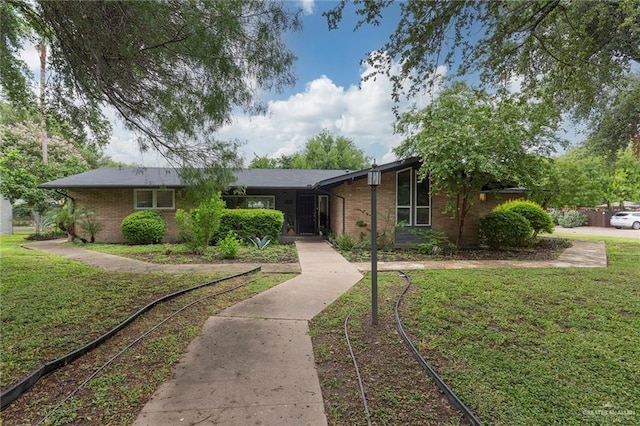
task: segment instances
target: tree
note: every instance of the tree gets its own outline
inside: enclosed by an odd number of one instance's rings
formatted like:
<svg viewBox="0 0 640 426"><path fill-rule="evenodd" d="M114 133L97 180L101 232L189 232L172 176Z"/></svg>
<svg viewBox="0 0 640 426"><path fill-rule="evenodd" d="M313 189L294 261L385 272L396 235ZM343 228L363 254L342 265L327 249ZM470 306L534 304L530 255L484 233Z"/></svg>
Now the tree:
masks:
<svg viewBox="0 0 640 426"><path fill-rule="evenodd" d="M33 121L27 121L22 123L8 124L0 124L0 173L2 177L0 181L0 192L12 202L22 198L39 216L51 207L53 202L61 196L50 191L37 188L40 184L49 181L88 170L90 165L83 157L82 152L74 145L56 134L49 135L49 162L45 164L42 160L41 143L41 129L38 123ZM39 232L38 222L36 232Z"/></svg>
<svg viewBox="0 0 640 426"><path fill-rule="evenodd" d="M360 170L368 166L370 159L364 155L364 152L355 145L353 141L342 136L335 136L325 128L322 132L308 140L302 153L309 169Z"/></svg>
<svg viewBox="0 0 640 426"><path fill-rule="evenodd" d="M184 2L78 1L55 1L27 2L20 0L5 0L0 5L0 17L3 27L0 43L0 72L3 94L16 105L31 105L34 97L28 87L28 70L18 55L26 39L43 39L49 46L50 94L48 98L48 111L58 114L76 130L90 129L91 134L104 134L102 106L112 106L128 129L137 133L140 149L157 149L171 162L189 169L183 178L189 180L202 169L216 176L221 187L231 179L232 169L240 164L236 154L237 144L215 140L214 132L228 121L235 107L254 112L263 108L257 100L260 89L280 89L294 81L292 68L295 57L284 45L283 36L287 31L300 29L299 13L289 9L286 4L273 1L226 1L204 0ZM96 144L104 143L105 139L98 138Z"/></svg>
<svg viewBox="0 0 640 426"><path fill-rule="evenodd" d="M325 129L315 136L307 140L303 150L290 155L282 155L277 158L260 157L256 155L249 165L249 168L271 168L294 169L347 170L360 170L368 166L370 158L365 156L363 150L359 149L352 140L342 136L336 136Z"/></svg>
<svg viewBox="0 0 640 426"><path fill-rule="evenodd" d="M606 154L610 160L614 160L619 151L625 149L632 140L632 148L636 158L640 159L640 77L630 75L620 83L624 89L618 90L600 114L591 121L591 132L584 145L589 151L596 155Z"/></svg>
<svg viewBox="0 0 640 426"><path fill-rule="evenodd" d="M394 150L399 157L418 156L423 160L419 177L431 180L431 189L434 193L443 192L452 200L448 208L455 213L457 224L456 244L460 246L465 217L476 200L481 189L490 184L513 183L527 187L539 180L543 167L543 157L549 154L550 147L557 142L551 129L546 126L546 108L533 104L521 103L514 97L504 93L499 96L491 96L482 90L470 88L463 83L455 83L443 91L434 102L421 111L411 111L402 115L396 129L408 137Z"/></svg>
<svg viewBox="0 0 640 426"><path fill-rule="evenodd" d="M355 29L365 24L379 25L389 5L398 6L400 15L396 29L384 46L369 55L365 61L374 68L372 76L390 73L395 58L400 65L400 74L392 77L396 102L402 94L413 95L434 82L436 68L444 64L457 76L468 76L477 73L483 82L495 88L520 81L523 99L540 99L562 111L573 111L577 117L586 117L603 106L602 101L623 88L620 82L640 60L640 5L637 0L603 1L518 0L512 1L475 0L465 1L423 0L396 3L390 0L355 0L356 14L361 17ZM336 28L349 1L342 0L333 10L325 13L330 28Z"/></svg>

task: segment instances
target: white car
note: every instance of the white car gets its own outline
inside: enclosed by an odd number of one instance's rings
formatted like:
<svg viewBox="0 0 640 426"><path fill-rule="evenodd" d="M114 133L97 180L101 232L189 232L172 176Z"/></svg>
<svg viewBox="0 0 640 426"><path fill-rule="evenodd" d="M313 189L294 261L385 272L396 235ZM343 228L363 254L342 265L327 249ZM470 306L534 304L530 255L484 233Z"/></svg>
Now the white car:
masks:
<svg viewBox="0 0 640 426"><path fill-rule="evenodd" d="M635 212L626 211L622 212L619 212L612 216L610 220L611 226L618 229L623 228L631 228L636 230L640 230L640 212Z"/></svg>

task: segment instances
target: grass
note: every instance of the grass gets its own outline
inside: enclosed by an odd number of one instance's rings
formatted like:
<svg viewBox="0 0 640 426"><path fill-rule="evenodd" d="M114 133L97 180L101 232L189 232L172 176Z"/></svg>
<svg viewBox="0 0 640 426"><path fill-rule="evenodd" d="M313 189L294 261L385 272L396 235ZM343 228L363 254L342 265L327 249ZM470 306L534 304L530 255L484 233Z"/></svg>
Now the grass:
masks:
<svg viewBox="0 0 640 426"><path fill-rule="evenodd" d="M640 424L640 375L640 260L640 243L637 239L601 238L606 240L610 264L608 268L580 268L475 270L435 270L411 271L412 289L405 300L401 314L405 330L411 334L417 347L453 389L484 423L489 425L538 424ZM345 374L322 355L336 353L341 342L327 340L325 336L338 333L346 312L351 311L362 322L368 315L368 281L354 288L334 305L313 320L314 345L322 343L322 350L316 349L324 395L330 381L325 375ZM389 311L396 297L388 295L388 288L397 289L397 274L381 274L382 292L381 305ZM350 408L342 407L343 417L335 419L335 424L349 424L344 415ZM387 382L374 380L370 385L375 389L385 387ZM387 379L396 384L407 379L388 374ZM379 357L389 359L381 344L376 350ZM407 420L412 424L433 424L418 418ZM387 396L381 404L386 406L395 402ZM384 368L396 370L395 363L389 361ZM395 398L411 390L400 388ZM386 315L383 322L393 322L392 316ZM420 413L413 405L404 409ZM343 391L333 389L333 394L343 395ZM417 365L413 375L420 374Z"/></svg>
<svg viewBox="0 0 640 426"><path fill-rule="evenodd" d="M108 272L59 257L19 247L25 235L0 237L0 253L2 276L0 289L2 332L0 355L1 386L5 389L45 363L76 349L103 334L151 301L166 294L218 278L220 274L185 273L181 274L141 274ZM201 302L177 316L130 350L60 409L48 421L52 424L84 423L101 424L129 424L157 386L169 377L172 364L183 354L188 344L199 332L206 318L235 303L290 278L281 274L255 274L256 281L228 294ZM237 285L237 281L214 287L208 287L192 292L152 309L106 343L67 367L40 380L37 385L2 413L5 424L33 424L93 371L139 335L186 304L225 288Z"/></svg>
<svg viewBox="0 0 640 426"><path fill-rule="evenodd" d="M241 246L237 255L234 259L225 259L218 248L214 246L208 247L203 255L196 255L189 253L184 244L129 245L123 244L86 244L84 248L101 252L157 263L185 264L196 263L236 262L253 263L296 263L298 259L295 244L270 244L265 248L261 250L252 245L245 244Z"/></svg>

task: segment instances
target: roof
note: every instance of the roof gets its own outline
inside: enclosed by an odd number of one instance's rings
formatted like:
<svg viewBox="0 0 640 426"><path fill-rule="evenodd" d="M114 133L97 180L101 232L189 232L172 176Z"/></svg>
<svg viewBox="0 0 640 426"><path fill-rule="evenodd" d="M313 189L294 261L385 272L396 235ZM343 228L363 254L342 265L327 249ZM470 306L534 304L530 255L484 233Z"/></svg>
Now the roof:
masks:
<svg viewBox="0 0 640 426"><path fill-rule="evenodd" d="M358 171L345 173L341 175L330 177L315 183L314 187L330 187L341 184L346 181L351 181L366 178L368 173L372 169L365 169ZM383 173L389 171L400 170L414 165L422 161L417 157L413 157L407 159L399 160L381 165L378 166L378 170Z"/></svg>
<svg viewBox="0 0 640 426"><path fill-rule="evenodd" d="M39 186L43 188L132 188L155 187L179 188L187 186L180 177L178 170L171 168L147 168L143 167L135 168L113 167L115 168L101 168L45 183ZM320 181L346 174L345 170L313 170L291 169L244 169L236 173L236 180L231 186L242 186L250 188L306 188L315 184Z"/></svg>

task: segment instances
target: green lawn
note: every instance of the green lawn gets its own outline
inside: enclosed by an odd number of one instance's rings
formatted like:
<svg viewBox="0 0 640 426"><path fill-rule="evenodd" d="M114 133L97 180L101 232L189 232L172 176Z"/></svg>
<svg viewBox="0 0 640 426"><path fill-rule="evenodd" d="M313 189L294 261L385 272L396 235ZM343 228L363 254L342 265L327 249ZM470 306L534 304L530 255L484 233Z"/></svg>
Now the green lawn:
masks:
<svg viewBox="0 0 640 426"><path fill-rule="evenodd" d="M404 302L402 316L405 330L412 335L416 345L449 385L486 425L529 425L640 424L640 241L606 238L610 264L608 268L429 270L409 272L413 285ZM331 317L314 318L313 334L328 332L338 333L347 310L361 316L368 311L368 282L364 281L336 303L344 309L329 309ZM387 291L387 282L398 280L393 274L381 274L382 292ZM376 382L374 388L384 385Z"/></svg>
<svg viewBox="0 0 640 426"><path fill-rule="evenodd" d="M2 333L0 356L1 385L4 390L46 362L60 357L100 336L158 297L218 278L221 274L184 273L180 274L141 274L108 272L56 256L19 247L26 233L0 238L1 283L0 290ZM99 424L127 424L158 385L169 377L171 366L184 351L189 342L198 334L206 318L225 308L288 279L291 275L258 273L249 277L257 280L238 290L195 305L156 331L132 350L130 354L90 384L90 391L63 407L52 421L56 424L74 423L90 417ZM239 284L235 282L213 288L209 287L188 294L154 308L98 349L83 358L61 373L70 383L56 379L52 381L42 380L44 389L27 393L4 412L3 417L9 425L18 418L22 423L35 424L42 415L60 400L61 392L55 392L58 386L72 386L133 339L185 304L226 287Z"/></svg>

